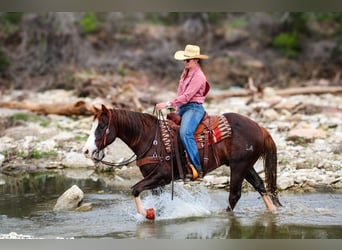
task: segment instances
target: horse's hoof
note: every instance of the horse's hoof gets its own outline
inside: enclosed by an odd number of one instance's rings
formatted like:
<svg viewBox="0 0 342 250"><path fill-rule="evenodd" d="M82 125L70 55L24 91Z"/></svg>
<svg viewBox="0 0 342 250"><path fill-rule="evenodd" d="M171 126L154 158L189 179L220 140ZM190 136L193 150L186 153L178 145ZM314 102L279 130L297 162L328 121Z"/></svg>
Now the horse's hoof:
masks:
<svg viewBox="0 0 342 250"><path fill-rule="evenodd" d="M153 208L148 208L150 209L146 209L146 217L147 219L154 220L155 218L155 212Z"/></svg>

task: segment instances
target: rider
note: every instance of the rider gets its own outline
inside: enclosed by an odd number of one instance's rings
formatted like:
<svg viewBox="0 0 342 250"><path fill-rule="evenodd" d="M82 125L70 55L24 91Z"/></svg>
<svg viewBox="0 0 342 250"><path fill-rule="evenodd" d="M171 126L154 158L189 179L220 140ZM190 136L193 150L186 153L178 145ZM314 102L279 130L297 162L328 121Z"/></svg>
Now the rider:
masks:
<svg viewBox="0 0 342 250"><path fill-rule="evenodd" d="M200 47L196 45L186 45L185 50L176 51L173 57L177 60L183 60L184 65L184 69L181 75L178 86L177 97L169 101L156 104L156 109L160 110L164 108L173 106L177 107L178 113L182 118L180 128L180 135L182 142L191 161L190 168L192 168L193 174L192 179L203 178L203 173L199 154L194 136L194 133L205 114L205 110L203 106L203 103L210 89L210 85L207 81L206 77L201 68L200 63L200 59L208 59L208 55L200 54ZM196 170L194 169L193 165L195 166Z"/></svg>

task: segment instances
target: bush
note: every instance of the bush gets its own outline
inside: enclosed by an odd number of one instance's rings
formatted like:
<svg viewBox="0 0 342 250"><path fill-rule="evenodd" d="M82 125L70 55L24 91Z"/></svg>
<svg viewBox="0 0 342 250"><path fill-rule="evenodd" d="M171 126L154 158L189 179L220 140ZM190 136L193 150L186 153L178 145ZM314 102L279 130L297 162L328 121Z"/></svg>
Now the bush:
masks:
<svg viewBox="0 0 342 250"><path fill-rule="evenodd" d="M98 21L96 15L92 12L88 12L84 14L80 20L80 24L83 32L87 34L88 33L96 32L99 28Z"/></svg>
<svg viewBox="0 0 342 250"><path fill-rule="evenodd" d="M8 35L18 31L20 26L23 14L24 13L12 12L2 12L4 13L0 13L0 30L5 33L4 34Z"/></svg>
<svg viewBox="0 0 342 250"><path fill-rule="evenodd" d="M290 33L281 33L275 37L272 43L273 46L280 50L281 53L285 56L291 58L296 58L300 52L301 51L301 47L298 35L298 33L294 31Z"/></svg>
<svg viewBox="0 0 342 250"><path fill-rule="evenodd" d="M10 64L10 62L6 57L1 49L0 50L0 76L3 75L6 70Z"/></svg>

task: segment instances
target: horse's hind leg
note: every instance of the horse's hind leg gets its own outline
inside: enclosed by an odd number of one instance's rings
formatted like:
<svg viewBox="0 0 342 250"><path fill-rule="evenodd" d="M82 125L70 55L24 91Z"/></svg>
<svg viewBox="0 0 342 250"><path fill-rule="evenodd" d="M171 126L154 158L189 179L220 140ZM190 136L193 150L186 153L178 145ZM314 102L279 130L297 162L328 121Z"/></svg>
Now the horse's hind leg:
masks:
<svg viewBox="0 0 342 250"><path fill-rule="evenodd" d="M255 170L253 167L246 175L245 178L254 188L257 192L259 192L265 204L267 209L271 211L275 210L276 208L267 193L265 187L263 180L261 178Z"/></svg>

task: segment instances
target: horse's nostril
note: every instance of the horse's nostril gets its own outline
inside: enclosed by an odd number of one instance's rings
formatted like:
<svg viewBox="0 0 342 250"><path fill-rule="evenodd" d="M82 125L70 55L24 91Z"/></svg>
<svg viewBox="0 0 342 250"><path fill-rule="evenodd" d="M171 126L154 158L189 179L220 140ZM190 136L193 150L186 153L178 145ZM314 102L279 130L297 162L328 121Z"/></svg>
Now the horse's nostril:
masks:
<svg viewBox="0 0 342 250"><path fill-rule="evenodd" d="M89 153L89 150L87 149L82 153L86 155Z"/></svg>

